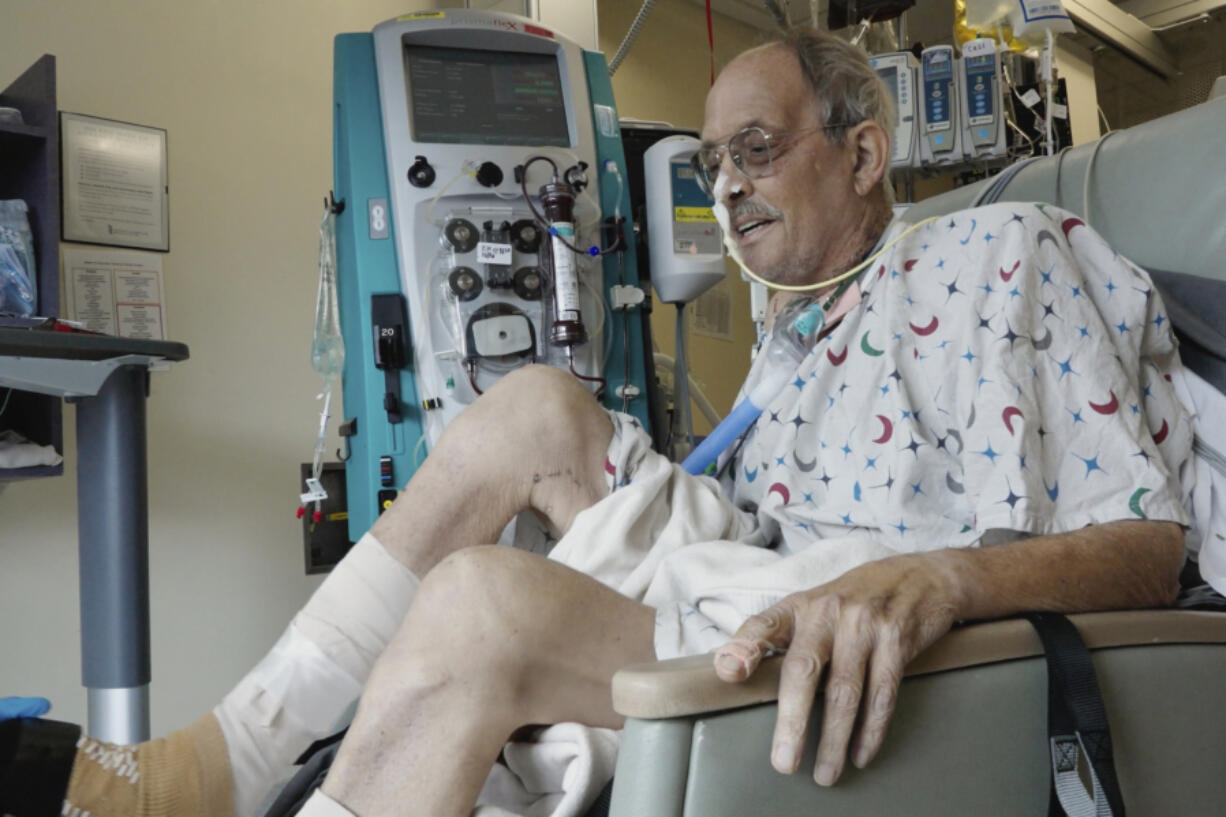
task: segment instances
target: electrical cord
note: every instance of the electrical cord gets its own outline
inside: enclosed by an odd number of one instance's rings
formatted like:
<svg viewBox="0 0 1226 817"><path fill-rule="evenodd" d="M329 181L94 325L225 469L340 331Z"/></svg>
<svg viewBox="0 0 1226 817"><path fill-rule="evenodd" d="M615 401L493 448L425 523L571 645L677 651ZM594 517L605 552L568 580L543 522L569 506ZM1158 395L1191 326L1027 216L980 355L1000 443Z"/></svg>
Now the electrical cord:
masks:
<svg viewBox="0 0 1226 817"><path fill-rule="evenodd" d="M1106 115L1101 106L1102 105L1097 105L1097 111L1102 123L1105 128L1107 133L1113 132Z"/></svg>
<svg viewBox="0 0 1226 817"><path fill-rule="evenodd" d="M687 373L687 378L691 399L712 427L718 426L722 419L698 383L692 375ZM666 368L671 369L675 368L676 362L675 358L662 352L653 352L653 362L657 368Z"/></svg>
<svg viewBox="0 0 1226 817"><path fill-rule="evenodd" d="M654 0L645 0L642 5L631 25L609 64L609 73L611 78L625 57L645 22L647 16L654 4Z"/></svg>
<svg viewBox="0 0 1226 817"><path fill-rule="evenodd" d="M1091 225L1091 211L1090 192L1093 169L1098 154L1103 144L1117 132L1110 131L1096 141L1088 159L1084 174L1082 194L1082 218L1087 225Z"/></svg>

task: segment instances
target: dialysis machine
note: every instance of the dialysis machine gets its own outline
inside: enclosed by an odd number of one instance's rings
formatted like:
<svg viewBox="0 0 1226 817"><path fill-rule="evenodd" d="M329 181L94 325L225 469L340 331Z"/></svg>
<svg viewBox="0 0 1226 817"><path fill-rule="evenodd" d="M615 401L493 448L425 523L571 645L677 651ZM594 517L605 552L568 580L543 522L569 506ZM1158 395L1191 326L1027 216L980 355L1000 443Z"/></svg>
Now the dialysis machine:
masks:
<svg viewBox="0 0 1226 817"><path fill-rule="evenodd" d="M871 63L886 86L895 102L897 117L892 147L891 166L895 168L913 167L919 164L917 153L917 134L919 126L919 118L917 106L916 81L919 63L910 52L901 51L877 55L871 58Z"/></svg>
<svg viewBox="0 0 1226 817"><path fill-rule="evenodd" d="M334 50L334 158L336 197L345 203L336 223L339 309L347 352L343 375L345 460L350 539L357 540L412 475L447 423L508 371L535 361L571 371L610 407L631 412L650 430L645 394L647 371L639 297L628 296L638 285L623 151L605 58L542 26L512 15L464 10L417 12L380 24L372 33L339 35Z"/></svg>

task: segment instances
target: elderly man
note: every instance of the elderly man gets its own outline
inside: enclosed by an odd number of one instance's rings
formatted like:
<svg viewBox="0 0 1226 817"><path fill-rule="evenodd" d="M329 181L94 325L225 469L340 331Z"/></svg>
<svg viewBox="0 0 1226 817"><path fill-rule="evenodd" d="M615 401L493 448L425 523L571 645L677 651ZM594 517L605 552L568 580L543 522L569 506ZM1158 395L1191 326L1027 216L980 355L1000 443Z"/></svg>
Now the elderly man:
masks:
<svg viewBox="0 0 1226 817"><path fill-rule="evenodd" d="M829 35L807 32L750 50L724 69L707 98L699 173L715 192L732 244L745 266L779 286L817 286L809 296L787 295L771 340L796 351L791 358L759 354L749 384L786 365L791 379L722 467L722 482L689 476L654 452L628 417L607 414L568 376L539 367L510 375L454 422L407 489L301 612L276 649L209 717L133 756L149 773L187 764L164 759L194 753L196 767L180 773L206 794L172 807L219 814L232 804L214 785L219 764L231 769L235 812L250 814L279 774L366 681L358 711L327 778L304 814L467 816L510 734L527 724L621 725L610 705L609 678L622 665L714 648L715 671L730 684L747 678L769 650L786 650L770 762L782 774L797 771L819 682L827 679L815 781L831 786L849 761L865 767L882 745L905 664L957 622L1036 610L1074 611L1167 605L1177 592L1185 518L1175 471L1190 449L1190 425L1162 374L1178 362L1160 304L1142 275L1069 215L1032 205L971 211L907 232L890 226L890 103L864 56ZM550 558L489 546L513 515L530 508L561 538ZM69 807L110 815L100 791L120 803L88 743L77 757L67 795ZM827 283L851 270L854 287Z"/></svg>

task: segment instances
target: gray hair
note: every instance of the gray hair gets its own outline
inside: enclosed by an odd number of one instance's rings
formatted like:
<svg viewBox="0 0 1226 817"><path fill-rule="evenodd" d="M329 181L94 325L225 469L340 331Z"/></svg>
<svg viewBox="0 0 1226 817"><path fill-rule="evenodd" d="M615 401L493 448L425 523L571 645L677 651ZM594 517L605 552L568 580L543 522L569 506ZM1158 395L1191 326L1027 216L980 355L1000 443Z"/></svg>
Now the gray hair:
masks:
<svg viewBox="0 0 1226 817"><path fill-rule="evenodd" d="M831 33L814 29L792 29L765 44L783 46L796 57L804 76L814 93L825 125L834 126L825 132L829 140L837 142L845 138L848 128L866 120L873 120L882 127L892 142L895 134L896 112L894 100L863 50L844 41ZM888 165L881 184L889 204L894 202L894 192Z"/></svg>

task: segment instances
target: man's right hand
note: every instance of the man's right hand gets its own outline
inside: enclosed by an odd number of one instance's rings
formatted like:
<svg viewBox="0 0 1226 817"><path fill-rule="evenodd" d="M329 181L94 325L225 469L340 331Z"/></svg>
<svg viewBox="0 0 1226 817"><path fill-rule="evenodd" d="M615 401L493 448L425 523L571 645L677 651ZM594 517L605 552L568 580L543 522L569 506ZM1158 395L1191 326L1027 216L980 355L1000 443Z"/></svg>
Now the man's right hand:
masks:
<svg viewBox="0 0 1226 817"><path fill-rule="evenodd" d="M786 650L778 694L778 714L771 752L772 766L782 773L796 771L804 750L812 708L823 671L827 674L822 732L814 778L820 785L832 785L842 773L850 748L855 765L863 768L880 750L894 706L905 666L916 655L947 632L956 619L961 596L956 574L947 567L945 552L897 556L862 565L828 584L790 595L768 609L746 620L732 640L715 651L716 674L725 681L745 681L770 650ZM852 737L862 699L865 703L863 721Z"/></svg>

